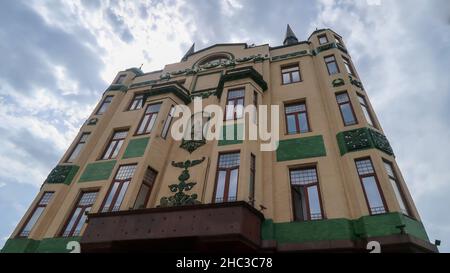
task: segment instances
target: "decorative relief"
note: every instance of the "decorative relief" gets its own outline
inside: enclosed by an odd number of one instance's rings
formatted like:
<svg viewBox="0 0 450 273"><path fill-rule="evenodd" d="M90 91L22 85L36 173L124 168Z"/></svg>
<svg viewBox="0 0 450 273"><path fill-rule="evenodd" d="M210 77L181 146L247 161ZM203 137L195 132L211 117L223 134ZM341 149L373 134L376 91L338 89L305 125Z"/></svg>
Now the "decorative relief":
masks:
<svg viewBox="0 0 450 273"><path fill-rule="evenodd" d="M367 131L367 128L360 128L362 129L358 129L344 132L344 138L345 144L348 150L351 151L364 149L372 147L369 138L370 137Z"/></svg>
<svg viewBox="0 0 450 273"><path fill-rule="evenodd" d="M206 140L185 140L183 139L181 144L180 147L181 148L189 152L190 153L194 152L197 149L202 146L206 144Z"/></svg>
<svg viewBox="0 0 450 273"><path fill-rule="evenodd" d="M333 88L334 87L338 87L344 85L345 85L345 83L343 79L341 78L339 78L332 81Z"/></svg>
<svg viewBox="0 0 450 273"><path fill-rule="evenodd" d="M374 130L369 129L370 134L371 134L374 145L377 149L381 150L390 155L393 155L393 151L391 146L387 138L382 134Z"/></svg>
<svg viewBox="0 0 450 273"><path fill-rule="evenodd" d="M361 82L356 79L352 79L354 78L351 76L349 76L350 83L355 86L361 89L362 90L364 90L364 88Z"/></svg>
<svg viewBox="0 0 450 273"><path fill-rule="evenodd" d="M382 134L372 129L368 128L360 128L358 129L352 130L339 133L337 137L342 155L347 154L345 153L367 149L375 148L384 152L389 155L394 155L392 148L389 143L388 139Z"/></svg>
<svg viewBox="0 0 450 273"><path fill-rule="evenodd" d="M50 173L45 181L45 183L56 184L64 183L65 184L70 184L73 178L77 171L78 171L79 167L75 165L58 165Z"/></svg>
<svg viewBox="0 0 450 273"><path fill-rule="evenodd" d="M98 121L98 118L92 118L88 120L87 123L88 126L96 125Z"/></svg>
<svg viewBox="0 0 450 273"><path fill-rule="evenodd" d="M200 164L205 160L205 156L201 159L192 161L188 160L184 162L171 162L172 166L178 168L182 168L183 170L179 177L178 176L179 183L170 185L169 186L170 191L175 195L168 197L162 197L160 201L160 205L157 207L171 207L191 205L200 204L200 201L197 200L198 197L196 193L191 195L184 193L191 190L198 183L194 182L186 182L190 177L189 171L188 169Z"/></svg>
<svg viewBox="0 0 450 273"><path fill-rule="evenodd" d="M276 56L272 57L272 61L284 60L287 59L302 56L312 55L306 50L302 50L304 51L299 51L291 53L278 56Z"/></svg>
<svg viewBox="0 0 450 273"><path fill-rule="evenodd" d="M208 91L195 93L190 95L192 97L190 98L198 97L202 97L204 99L208 98L212 95L216 95L216 91L214 90L210 91Z"/></svg>

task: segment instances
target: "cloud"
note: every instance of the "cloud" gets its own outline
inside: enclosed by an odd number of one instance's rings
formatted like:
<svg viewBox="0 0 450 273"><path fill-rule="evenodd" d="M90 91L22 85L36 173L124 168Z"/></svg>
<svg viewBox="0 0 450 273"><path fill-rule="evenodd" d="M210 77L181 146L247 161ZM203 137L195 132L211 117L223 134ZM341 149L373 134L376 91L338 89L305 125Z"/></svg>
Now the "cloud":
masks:
<svg viewBox="0 0 450 273"><path fill-rule="evenodd" d="M107 9L105 13L107 19L110 23L113 29L113 32L119 35L124 42L129 43L133 41L134 37L124 22L123 18L115 13L112 9Z"/></svg>

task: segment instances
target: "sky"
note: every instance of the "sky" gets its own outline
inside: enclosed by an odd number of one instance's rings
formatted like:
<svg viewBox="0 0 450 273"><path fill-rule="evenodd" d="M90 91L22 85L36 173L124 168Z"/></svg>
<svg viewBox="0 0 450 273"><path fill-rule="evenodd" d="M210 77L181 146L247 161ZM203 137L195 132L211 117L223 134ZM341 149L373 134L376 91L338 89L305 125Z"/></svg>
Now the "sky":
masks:
<svg viewBox="0 0 450 273"><path fill-rule="evenodd" d="M216 43L242 42L258 44L282 45L287 23L291 25L299 40L306 40L315 28L330 28L341 34L385 132L396 154L398 164L414 199L431 241L442 239L441 252L450 252L450 107L450 1L446 0L335 0L285 0L281 1L259 0L160 0L136 1L88 0L56 1L49 0L12 0L3 2L0 12L0 136L0 249L33 200L46 177L59 160L117 72L132 67L141 67L146 72L162 69L165 64L178 62L194 41L197 50Z"/></svg>

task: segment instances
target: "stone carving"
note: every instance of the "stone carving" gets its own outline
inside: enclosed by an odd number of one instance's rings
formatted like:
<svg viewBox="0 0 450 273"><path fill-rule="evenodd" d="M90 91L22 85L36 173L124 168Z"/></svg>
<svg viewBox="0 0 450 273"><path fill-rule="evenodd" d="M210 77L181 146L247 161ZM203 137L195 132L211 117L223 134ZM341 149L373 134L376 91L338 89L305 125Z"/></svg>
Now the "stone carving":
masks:
<svg viewBox="0 0 450 273"><path fill-rule="evenodd" d="M170 185L169 186L170 191L175 195L168 197L162 197L160 201L160 205L157 207L170 207L191 205L200 204L200 201L197 200L198 197L196 193L191 195L184 193L191 190L198 183L194 182L186 182L190 177L189 170L187 169L200 164L205 160L205 156L201 159L192 161L188 160L184 162L171 162L172 166L178 168L182 168L183 170L179 177L178 176L179 183Z"/></svg>

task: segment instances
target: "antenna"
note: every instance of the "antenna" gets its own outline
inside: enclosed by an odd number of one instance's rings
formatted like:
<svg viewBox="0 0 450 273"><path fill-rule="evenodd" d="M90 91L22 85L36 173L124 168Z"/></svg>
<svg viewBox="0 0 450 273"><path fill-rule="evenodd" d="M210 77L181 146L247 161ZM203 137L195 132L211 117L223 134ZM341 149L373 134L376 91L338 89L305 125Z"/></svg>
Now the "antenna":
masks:
<svg viewBox="0 0 450 273"><path fill-rule="evenodd" d="M142 69L143 64L143 62L139 68L140 69Z"/></svg>

